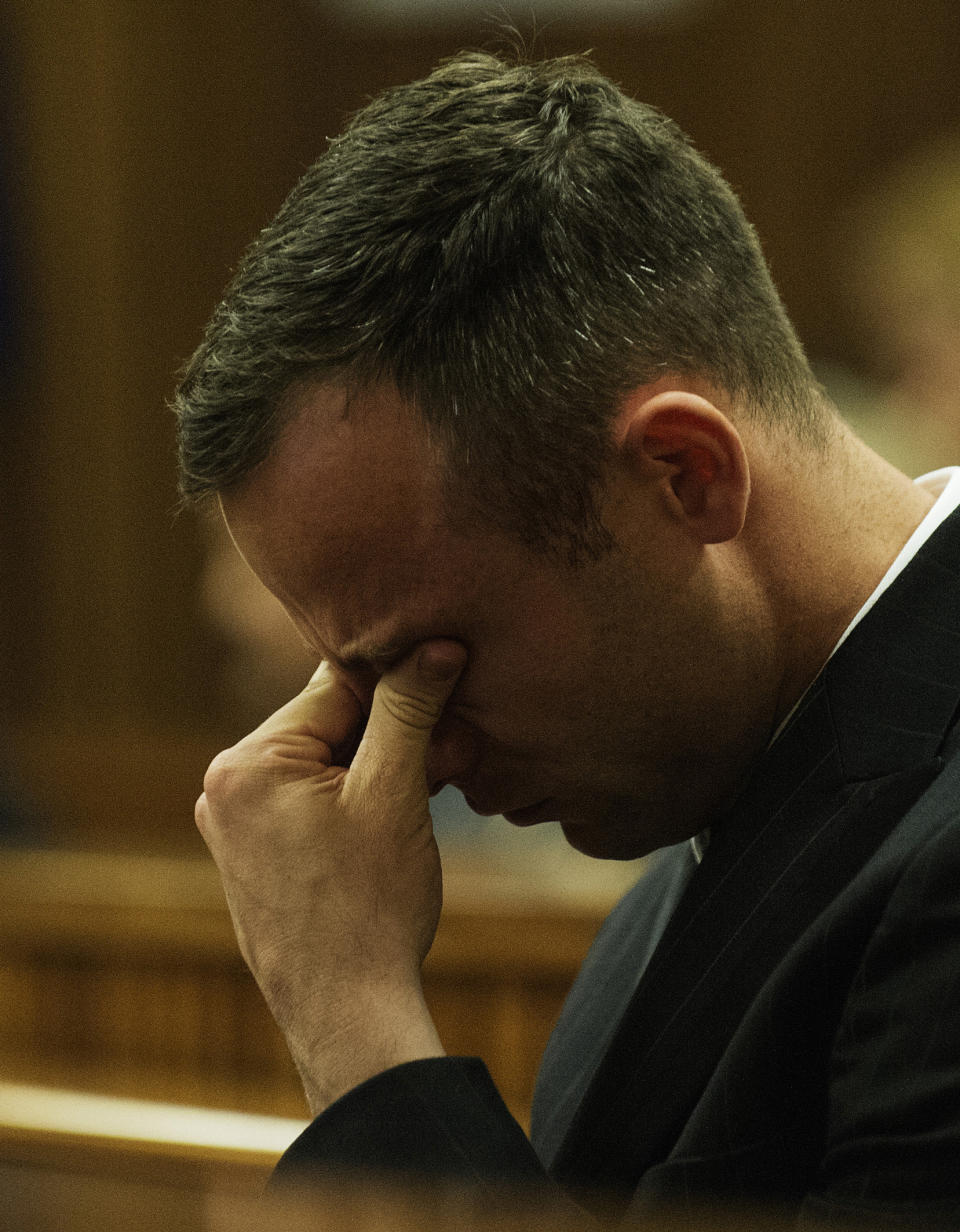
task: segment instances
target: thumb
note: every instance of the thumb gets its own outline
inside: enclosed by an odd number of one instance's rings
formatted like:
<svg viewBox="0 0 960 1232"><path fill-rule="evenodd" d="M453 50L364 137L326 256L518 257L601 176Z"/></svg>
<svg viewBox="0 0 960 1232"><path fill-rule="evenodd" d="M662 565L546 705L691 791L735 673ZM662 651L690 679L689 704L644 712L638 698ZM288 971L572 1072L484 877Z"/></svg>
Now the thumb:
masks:
<svg viewBox="0 0 960 1232"><path fill-rule="evenodd" d="M432 732L466 663L467 653L463 644L450 640L433 640L422 644L381 678L374 693L370 715L363 738L352 763L351 776L367 779L386 775L396 780L413 778L418 786L425 777L425 763Z"/></svg>

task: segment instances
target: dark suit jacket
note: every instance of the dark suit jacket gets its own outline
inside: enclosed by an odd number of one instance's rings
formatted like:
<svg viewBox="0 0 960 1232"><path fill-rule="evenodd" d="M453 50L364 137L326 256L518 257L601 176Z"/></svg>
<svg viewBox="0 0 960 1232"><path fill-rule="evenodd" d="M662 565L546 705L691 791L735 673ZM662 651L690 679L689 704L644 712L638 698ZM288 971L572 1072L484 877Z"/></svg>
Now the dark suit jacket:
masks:
<svg viewBox="0 0 960 1232"><path fill-rule="evenodd" d="M960 513L940 528L836 653L729 813L715 824L706 856L690 881L639 983L635 957L685 853L670 848L607 920L579 976L545 1054L534 1104L532 1147L506 1112L482 1065L474 1059L439 1059L398 1067L352 1091L314 1122L283 1159L278 1177L364 1165L458 1177L483 1185L505 1180L573 1195L584 1207L629 1221L665 1206L698 1207L701 1202L770 1203L804 1223L858 1217L896 1227L960 1226L960 749Z"/></svg>

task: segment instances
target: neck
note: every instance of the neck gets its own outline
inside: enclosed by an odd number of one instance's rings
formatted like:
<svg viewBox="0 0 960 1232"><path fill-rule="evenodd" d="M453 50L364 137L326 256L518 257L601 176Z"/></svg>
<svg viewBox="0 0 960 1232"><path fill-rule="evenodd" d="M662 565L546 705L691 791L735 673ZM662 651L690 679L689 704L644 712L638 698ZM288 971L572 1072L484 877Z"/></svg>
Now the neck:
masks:
<svg viewBox="0 0 960 1232"><path fill-rule="evenodd" d="M765 572L783 669L777 696L774 727L779 724L823 667L843 633L935 501L931 495L879 457L838 421L834 438L822 452L789 445L783 447L791 456L769 457L756 476L749 534L765 559ZM768 501L763 476L773 476ZM784 469L789 468L790 480L784 484Z"/></svg>

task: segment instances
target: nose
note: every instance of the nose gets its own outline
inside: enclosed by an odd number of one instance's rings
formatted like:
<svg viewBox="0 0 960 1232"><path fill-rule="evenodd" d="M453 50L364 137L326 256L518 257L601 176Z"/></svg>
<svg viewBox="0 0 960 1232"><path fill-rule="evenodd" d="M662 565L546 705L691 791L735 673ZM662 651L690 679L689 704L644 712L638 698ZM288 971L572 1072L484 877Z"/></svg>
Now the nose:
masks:
<svg viewBox="0 0 960 1232"><path fill-rule="evenodd" d="M450 781L460 782L468 777L480 754L480 734L474 726L455 716L444 714L434 728L426 760L426 768L429 791L432 796Z"/></svg>

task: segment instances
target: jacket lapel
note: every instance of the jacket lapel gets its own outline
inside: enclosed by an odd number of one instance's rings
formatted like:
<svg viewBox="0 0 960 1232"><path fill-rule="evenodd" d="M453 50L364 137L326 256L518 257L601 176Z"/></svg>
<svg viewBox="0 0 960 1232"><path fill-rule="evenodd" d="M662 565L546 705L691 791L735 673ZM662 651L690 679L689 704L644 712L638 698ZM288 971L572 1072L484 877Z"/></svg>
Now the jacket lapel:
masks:
<svg viewBox="0 0 960 1232"><path fill-rule="evenodd" d="M557 1180L568 1187L631 1194L644 1171L669 1153L752 999L793 942L853 877L943 766L938 751L960 703L960 515L945 523L833 657L729 814L715 825L707 855L690 882L614 1032L549 1168Z"/></svg>
<svg viewBox="0 0 960 1232"><path fill-rule="evenodd" d="M696 866L689 842L659 851L644 874L641 885L626 895L605 922L565 1003L560 1024L552 1033L542 1060L532 1111L531 1137L541 1161L549 1167L595 1074L669 919L671 904L677 903Z"/></svg>

